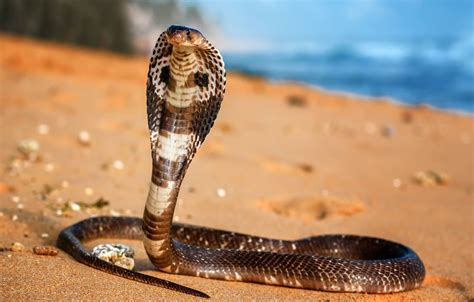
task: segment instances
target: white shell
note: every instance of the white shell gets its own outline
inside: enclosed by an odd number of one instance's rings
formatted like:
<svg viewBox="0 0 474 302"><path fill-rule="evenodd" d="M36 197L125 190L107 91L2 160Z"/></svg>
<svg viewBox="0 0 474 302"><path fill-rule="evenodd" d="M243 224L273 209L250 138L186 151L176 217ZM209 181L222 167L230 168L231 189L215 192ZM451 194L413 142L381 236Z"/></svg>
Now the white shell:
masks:
<svg viewBox="0 0 474 302"><path fill-rule="evenodd" d="M134 250L130 247L126 245L120 244L101 244L94 247L91 253L92 255L115 265L126 269L133 270L134 266Z"/></svg>

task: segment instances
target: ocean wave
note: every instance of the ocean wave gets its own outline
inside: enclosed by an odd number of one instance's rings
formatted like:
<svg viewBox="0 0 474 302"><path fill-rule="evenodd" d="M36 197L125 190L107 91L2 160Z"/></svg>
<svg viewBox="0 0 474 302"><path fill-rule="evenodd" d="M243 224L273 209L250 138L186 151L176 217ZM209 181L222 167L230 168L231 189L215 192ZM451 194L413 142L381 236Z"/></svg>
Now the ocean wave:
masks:
<svg viewBox="0 0 474 302"><path fill-rule="evenodd" d="M228 68L264 76L270 79L298 81L325 88L373 96L389 96L411 104L426 103L439 108L458 109L472 112L474 101L474 61L474 37L470 36L464 39L430 40L406 43L382 42L360 42L349 45L336 44L323 48L307 42L301 49L293 46L272 51L257 51L246 53L223 53Z"/></svg>
<svg viewBox="0 0 474 302"><path fill-rule="evenodd" d="M397 42L375 41L361 41L350 43L331 43L324 45L317 42L303 42L284 45L274 46L269 45L265 47L252 50L250 49L244 52L234 53L231 51L226 51L230 55L257 55L277 56L281 58L293 59L296 57L315 59L319 58L329 60L350 60L354 59L363 60L378 60L392 62L399 62L405 60L416 59L420 59L435 63L463 62L473 67L474 47L474 35L467 35L466 37L455 39L434 39L430 40Z"/></svg>

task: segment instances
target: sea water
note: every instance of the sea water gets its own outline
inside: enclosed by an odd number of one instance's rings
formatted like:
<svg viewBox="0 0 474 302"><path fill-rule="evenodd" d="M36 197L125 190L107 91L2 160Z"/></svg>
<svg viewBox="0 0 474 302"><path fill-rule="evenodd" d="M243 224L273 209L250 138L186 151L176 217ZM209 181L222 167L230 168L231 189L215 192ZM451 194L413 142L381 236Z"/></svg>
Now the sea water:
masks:
<svg viewBox="0 0 474 302"><path fill-rule="evenodd" d="M223 52L227 69L265 77L272 80L296 81L316 86L320 88L374 97L388 97L404 103L415 105L426 104L441 109L460 111L474 113L474 35L461 39L438 38L425 40L421 39L407 41L387 42L359 41L349 44L337 44L322 46L310 43L277 49L267 49L248 52Z"/></svg>

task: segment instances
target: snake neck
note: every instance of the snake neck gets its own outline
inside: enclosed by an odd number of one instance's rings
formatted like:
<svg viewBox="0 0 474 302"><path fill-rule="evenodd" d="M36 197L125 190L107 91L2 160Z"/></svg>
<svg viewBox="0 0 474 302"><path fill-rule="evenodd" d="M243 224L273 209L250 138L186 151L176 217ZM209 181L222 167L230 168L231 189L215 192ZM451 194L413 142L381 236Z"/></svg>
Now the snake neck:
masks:
<svg viewBox="0 0 474 302"><path fill-rule="evenodd" d="M194 112L195 95L198 88L194 82L194 75L197 69L195 55L192 50L175 48L172 53L169 68L169 76L164 105L161 114L161 121L158 136L156 143L152 148L152 159L153 163L152 176L144 214L144 243L145 249L150 259L160 270L170 272L176 271L178 261L173 248L173 243L170 236L173 215L180 187L190 160L194 154L193 146L194 138L191 118Z"/></svg>

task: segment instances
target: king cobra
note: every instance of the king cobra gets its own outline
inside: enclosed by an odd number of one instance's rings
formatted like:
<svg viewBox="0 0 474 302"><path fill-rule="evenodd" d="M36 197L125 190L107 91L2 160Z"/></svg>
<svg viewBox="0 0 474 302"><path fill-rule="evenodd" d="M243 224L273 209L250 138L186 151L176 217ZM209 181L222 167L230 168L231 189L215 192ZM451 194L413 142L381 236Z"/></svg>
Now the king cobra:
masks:
<svg viewBox="0 0 474 302"><path fill-rule="evenodd" d="M208 297L205 293L148 275L119 267L93 256L83 247L83 242L99 238L120 238L142 240L149 259L162 272L225 280L251 282L307 289L339 292L390 293L414 289L422 284L425 274L424 265L415 252L406 246L382 239L350 235L325 235L292 241L271 239L172 222L179 191L188 166L210 130L219 111L225 90L226 76L223 60L218 50L196 29L173 25L160 35L154 48L149 67L146 92L148 123L150 134L152 165L152 175L143 218L105 216L86 219L68 227L59 234L57 245L80 262L100 270L130 279L202 297Z"/></svg>

